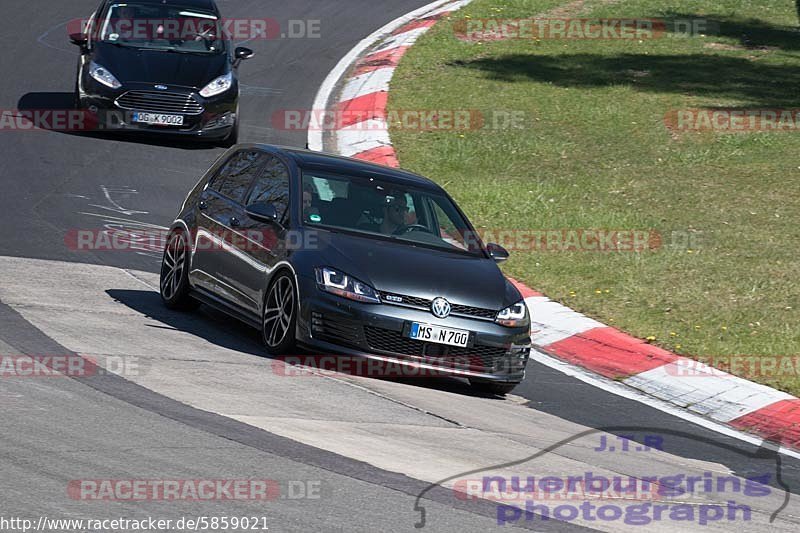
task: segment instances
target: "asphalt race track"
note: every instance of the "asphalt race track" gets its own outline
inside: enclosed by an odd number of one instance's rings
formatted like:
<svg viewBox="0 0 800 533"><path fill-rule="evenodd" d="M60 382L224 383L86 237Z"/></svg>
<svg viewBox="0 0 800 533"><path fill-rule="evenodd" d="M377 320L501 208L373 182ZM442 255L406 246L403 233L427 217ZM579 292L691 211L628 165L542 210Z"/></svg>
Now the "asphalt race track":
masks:
<svg viewBox="0 0 800 533"><path fill-rule="evenodd" d="M141 371L74 379L0 379L0 516L66 518L264 516L271 531L411 531L420 517L414 502L423 491L427 531L487 531L497 528L495 506L485 501L464 501L445 488L430 488L429 484L469 470L518 460L593 428L641 441L654 434L664 437L665 450L652 460L647 452L599 453L587 442L564 443L534 467L537 471L566 475L589 471L640 474L648 471L727 472L744 477L779 468L782 480L771 479L774 495L755 506L752 521L735 524L738 530L800 530L800 507L794 494L771 526L765 521L785 500L782 487L796 495L800 489L800 460L763 450L734 436L722 434L532 362L526 380L506 399L475 396L461 380L387 381L349 376L287 378L261 352L257 333L207 309L188 316L164 309L156 291L160 254L146 251L90 252L70 250L64 236L75 229L113 228L134 230L169 226L185 194L223 149L119 137L40 131L0 131L0 354L80 354L93 357L137 358ZM320 84L339 60L356 42L391 20L427 3L423 0L295 0L277 3L260 0L217 0L225 17L321 20L321 39L252 40L257 56L242 65L241 141L306 146L306 131L273 130L271 116L278 110L310 108ZM1 109L69 108L78 52L67 40L65 22L92 13L96 0L3 0ZM270 502L228 501L83 501L67 494L70 481L85 479L271 479L281 486L281 496ZM516 526L541 531L620 530L619 522L571 523L521 520ZM686 526L666 520L646 527L654 531L686 530ZM728 531L731 524L711 522L705 529Z"/></svg>

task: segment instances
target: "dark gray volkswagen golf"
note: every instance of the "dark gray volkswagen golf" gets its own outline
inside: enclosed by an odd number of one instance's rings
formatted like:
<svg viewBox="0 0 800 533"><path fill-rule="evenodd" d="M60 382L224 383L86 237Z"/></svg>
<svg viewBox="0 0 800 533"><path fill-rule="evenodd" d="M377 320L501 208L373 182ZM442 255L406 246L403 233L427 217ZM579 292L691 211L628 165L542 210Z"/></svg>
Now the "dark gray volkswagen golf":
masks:
<svg viewBox="0 0 800 533"><path fill-rule="evenodd" d="M300 348L319 354L336 354L467 378L476 389L505 394L523 379L530 352L530 315L518 290L504 277L496 264L509 256L499 245L483 244L462 211L441 187L418 175L360 161L308 151L262 145L238 145L225 153L190 192L168 234L161 273L161 296L168 308L191 309L202 301L260 329L269 354L288 355Z"/></svg>

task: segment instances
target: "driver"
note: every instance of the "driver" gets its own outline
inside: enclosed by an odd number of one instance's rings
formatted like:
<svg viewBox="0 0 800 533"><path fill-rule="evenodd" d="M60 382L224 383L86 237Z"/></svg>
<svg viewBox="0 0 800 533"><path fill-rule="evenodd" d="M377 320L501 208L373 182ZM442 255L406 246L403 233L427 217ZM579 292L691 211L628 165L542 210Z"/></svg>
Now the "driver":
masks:
<svg viewBox="0 0 800 533"><path fill-rule="evenodd" d="M396 233L406 226L406 221L405 219L408 209L404 193L395 193L386 197L383 210L383 219L380 228L380 232L387 235L391 235Z"/></svg>
<svg viewBox="0 0 800 533"><path fill-rule="evenodd" d="M115 8L114 17L111 21L112 29L110 33L115 34L125 40L134 40L136 37L136 24L137 12L134 7L122 4Z"/></svg>

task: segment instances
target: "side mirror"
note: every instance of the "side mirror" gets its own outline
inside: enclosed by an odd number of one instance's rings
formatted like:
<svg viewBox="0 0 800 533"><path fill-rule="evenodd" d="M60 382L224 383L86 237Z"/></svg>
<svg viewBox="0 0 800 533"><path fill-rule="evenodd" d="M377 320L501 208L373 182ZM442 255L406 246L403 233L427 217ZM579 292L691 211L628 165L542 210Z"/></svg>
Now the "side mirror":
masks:
<svg viewBox="0 0 800 533"><path fill-rule="evenodd" d="M234 52L234 56L237 61L247 60L254 57L255 53L253 50L245 47L237 47Z"/></svg>
<svg viewBox="0 0 800 533"><path fill-rule="evenodd" d="M489 254L495 261L499 263L504 261L508 259L510 254L506 249L498 244L492 243L488 243L486 247Z"/></svg>
<svg viewBox="0 0 800 533"><path fill-rule="evenodd" d="M246 214L251 218L257 221L262 222L280 225L278 221L278 213L276 207L272 204L260 202L251 205L246 208Z"/></svg>
<svg viewBox="0 0 800 533"><path fill-rule="evenodd" d="M74 33L69 35L70 42L73 44L82 48L87 46L88 42L88 36L83 33Z"/></svg>

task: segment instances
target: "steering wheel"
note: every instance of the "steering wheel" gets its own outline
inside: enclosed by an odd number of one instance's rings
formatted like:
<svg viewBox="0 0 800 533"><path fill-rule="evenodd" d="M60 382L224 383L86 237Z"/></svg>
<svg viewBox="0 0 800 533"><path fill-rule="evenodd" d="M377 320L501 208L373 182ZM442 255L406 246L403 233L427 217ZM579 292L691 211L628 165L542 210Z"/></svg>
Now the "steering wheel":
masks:
<svg viewBox="0 0 800 533"><path fill-rule="evenodd" d="M209 28L202 32L195 32L189 35L194 36L195 41L203 40L207 44L210 42L216 41L217 39L216 33L214 28Z"/></svg>
<svg viewBox="0 0 800 533"><path fill-rule="evenodd" d="M429 228L421 224L411 224L409 225L402 226L393 232L394 235L401 235L415 231L423 231L427 233L432 233Z"/></svg>

